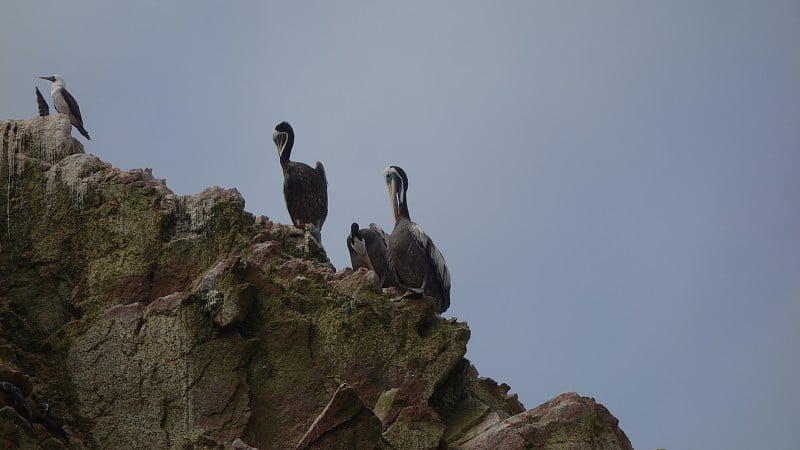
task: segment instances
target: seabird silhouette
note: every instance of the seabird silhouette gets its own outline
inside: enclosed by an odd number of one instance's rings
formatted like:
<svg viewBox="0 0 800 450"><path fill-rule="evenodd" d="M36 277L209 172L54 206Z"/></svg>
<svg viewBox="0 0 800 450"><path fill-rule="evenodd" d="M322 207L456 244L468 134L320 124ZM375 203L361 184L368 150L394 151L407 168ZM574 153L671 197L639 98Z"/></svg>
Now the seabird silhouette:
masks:
<svg viewBox="0 0 800 450"><path fill-rule="evenodd" d="M39 77L52 82L51 89L51 95L54 106L57 112L68 116L71 123L87 140L92 140L84 127L82 118L78 104L73 96L66 90L64 78L59 75L44 77Z"/></svg>
<svg viewBox="0 0 800 450"><path fill-rule="evenodd" d="M388 166L384 172L395 220L395 226L387 242L389 264L400 284L417 294L427 294L436 300L435 311L441 313L447 310L450 304L450 289L451 277L443 256L431 239L417 224L410 219L407 201L408 178L404 170L397 166Z"/></svg>
<svg viewBox="0 0 800 450"><path fill-rule="evenodd" d="M293 129L289 123L284 121L278 124L273 131L273 141L276 145L284 177L283 190L288 212L295 227L306 229L310 228L317 241L321 242L321 229L327 216L328 210L327 180L324 168L321 162L317 161L314 168L304 163L290 160L295 135Z"/></svg>
<svg viewBox="0 0 800 450"><path fill-rule="evenodd" d="M351 265L354 270L364 267L375 272L381 283L381 287L388 287L396 284L395 276L388 264L387 254L386 233L377 225L371 222L368 228L364 228L360 229L358 223L351 223L351 231L346 240L351 260Z"/></svg>

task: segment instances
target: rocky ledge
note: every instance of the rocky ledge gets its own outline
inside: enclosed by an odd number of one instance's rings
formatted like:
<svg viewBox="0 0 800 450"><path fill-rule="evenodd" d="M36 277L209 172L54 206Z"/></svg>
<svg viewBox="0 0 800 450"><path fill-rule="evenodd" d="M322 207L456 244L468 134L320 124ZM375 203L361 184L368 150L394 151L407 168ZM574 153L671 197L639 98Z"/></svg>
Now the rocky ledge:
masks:
<svg viewBox="0 0 800 450"><path fill-rule="evenodd" d="M0 448L83 448L438 449L544 448L559 449L631 449L630 443L609 411L591 399L568 392L527 412L507 385L482 377L464 357L470 333L466 324L435 315L430 299L401 299L398 292L381 290L370 271L334 270L321 246L307 234L244 211L244 198L234 189L209 188L194 196L178 196L148 170L122 171L83 151L83 146L70 136L70 124L62 115L1 122L0 182L6 191L0 197L0 380L17 385L28 409L45 400L70 437L68 441L34 419L31 425L7 399L0 410Z"/></svg>

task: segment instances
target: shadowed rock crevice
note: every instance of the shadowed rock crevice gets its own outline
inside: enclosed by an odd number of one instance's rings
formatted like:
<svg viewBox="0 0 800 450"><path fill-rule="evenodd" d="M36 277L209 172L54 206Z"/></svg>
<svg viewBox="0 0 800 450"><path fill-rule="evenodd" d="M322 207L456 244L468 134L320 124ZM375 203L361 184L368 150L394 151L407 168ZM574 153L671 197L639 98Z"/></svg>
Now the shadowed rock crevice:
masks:
<svg viewBox="0 0 800 450"><path fill-rule="evenodd" d="M121 171L89 154L69 134L69 122L58 114L27 121L1 121L0 183L7 189L0 197L0 379L19 385L29 405L45 400L62 417L72 448L145 448L227 448L238 438L255 448L362 449L483 448L484 443L502 442L508 448L630 448L614 417L592 400L574 396L526 412L508 386L483 377L464 357L471 332L465 323L435 315L431 298L400 298L403 292L381 290L373 273L364 269L335 271L319 242L306 232L245 212L245 200L235 189L209 188L196 195L176 195L148 169ZM11 448L63 448L63 444L43 430L20 424L14 409L0 406L0 446ZM553 447L539 445L539 436L547 436Z"/></svg>

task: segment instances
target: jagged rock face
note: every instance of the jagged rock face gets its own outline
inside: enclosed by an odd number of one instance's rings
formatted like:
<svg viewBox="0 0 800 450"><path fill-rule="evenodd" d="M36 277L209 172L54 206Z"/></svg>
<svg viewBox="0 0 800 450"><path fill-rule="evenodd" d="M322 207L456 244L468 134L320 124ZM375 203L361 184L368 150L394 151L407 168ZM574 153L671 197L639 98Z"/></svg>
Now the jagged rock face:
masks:
<svg viewBox="0 0 800 450"><path fill-rule="evenodd" d="M591 398L581 397L574 393L565 393L531 410L514 416L493 424L476 434L453 442L451 448L460 450L536 448L559 450L566 450L590 448L597 449L632 449L630 442L618 426L618 420L604 407L598 404Z"/></svg>
<svg viewBox="0 0 800 450"><path fill-rule="evenodd" d="M74 448L230 448L233 441L260 449L285 448L436 448L446 445L468 449L513 427L511 420L525 410L506 386L481 377L464 356L470 331L465 324L434 315L432 299L399 299L399 292L381 292L373 274L365 270L335 272L317 241L293 227L277 224L245 212L243 197L234 189L210 188L194 196L177 196L148 170L121 171L88 154L69 136L70 124L60 114L31 120L1 122L0 182L6 189L0 200L0 377L20 387L29 402L47 401L63 420ZM62 448L65 444L42 430L21 425L12 410L0 407L0 447Z"/></svg>

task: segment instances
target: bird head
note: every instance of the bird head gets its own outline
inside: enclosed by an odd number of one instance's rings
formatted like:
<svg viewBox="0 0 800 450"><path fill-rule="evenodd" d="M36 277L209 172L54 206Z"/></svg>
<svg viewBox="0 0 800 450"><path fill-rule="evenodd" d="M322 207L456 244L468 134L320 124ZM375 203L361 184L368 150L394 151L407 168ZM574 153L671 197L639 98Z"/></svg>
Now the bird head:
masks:
<svg viewBox="0 0 800 450"><path fill-rule="evenodd" d="M363 254L366 253L365 242L363 238L360 233L360 229L359 224L355 222L351 224L351 229L350 234L348 237L348 246L354 251L359 254Z"/></svg>
<svg viewBox="0 0 800 450"><path fill-rule="evenodd" d="M384 175L387 186L394 215L396 222L404 214L408 218L408 213L406 201L406 195L408 184L408 180L405 171L401 168L397 166L389 166L384 171Z"/></svg>
<svg viewBox="0 0 800 450"><path fill-rule="evenodd" d="M359 228L360 230L359 224L355 222L351 224L351 230L350 234L351 238L353 238L360 237Z"/></svg>
<svg viewBox="0 0 800 450"><path fill-rule="evenodd" d="M294 133L291 126L288 122L284 121L275 126L272 137L277 149L280 159L288 158L292 148L294 139Z"/></svg>
<svg viewBox="0 0 800 450"><path fill-rule="evenodd" d="M53 76L42 77L38 77L40 78L61 85L62 87L65 86L65 82L64 78L59 75L51 75Z"/></svg>

